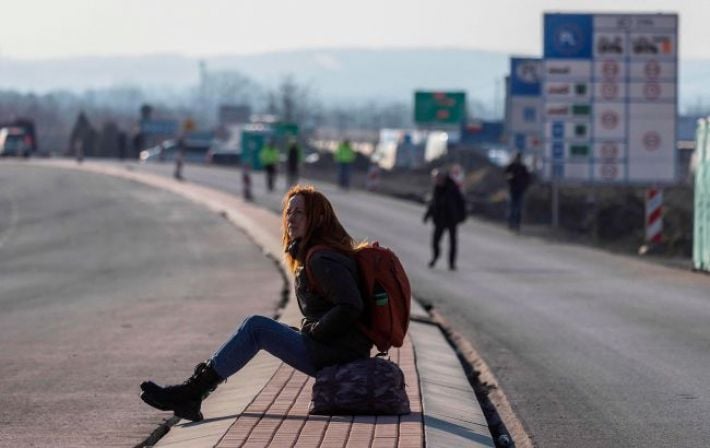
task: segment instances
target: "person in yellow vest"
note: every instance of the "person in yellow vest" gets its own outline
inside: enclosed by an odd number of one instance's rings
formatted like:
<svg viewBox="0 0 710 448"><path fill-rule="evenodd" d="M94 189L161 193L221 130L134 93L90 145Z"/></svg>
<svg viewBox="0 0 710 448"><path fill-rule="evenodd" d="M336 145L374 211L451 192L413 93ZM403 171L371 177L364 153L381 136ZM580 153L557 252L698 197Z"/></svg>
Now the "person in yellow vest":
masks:
<svg viewBox="0 0 710 448"><path fill-rule="evenodd" d="M338 183L341 188L348 189L350 185L350 180L352 165L356 157L356 155L348 139L346 139L338 146L334 155L335 162L338 164Z"/></svg>
<svg viewBox="0 0 710 448"><path fill-rule="evenodd" d="M279 151L276 147L273 141L269 141L266 145L263 146L259 154L261 164L265 171L266 175L266 185L269 192L273 192L276 178L276 171L279 160Z"/></svg>

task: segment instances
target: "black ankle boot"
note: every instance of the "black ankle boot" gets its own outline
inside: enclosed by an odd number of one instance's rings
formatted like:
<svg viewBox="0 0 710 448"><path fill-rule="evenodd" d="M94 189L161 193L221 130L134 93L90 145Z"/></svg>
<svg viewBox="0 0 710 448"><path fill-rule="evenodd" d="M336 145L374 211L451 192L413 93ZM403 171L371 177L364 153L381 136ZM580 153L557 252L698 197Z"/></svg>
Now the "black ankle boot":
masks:
<svg viewBox="0 0 710 448"><path fill-rule="evenodd" d="M193 375L182 384L162 387L151 381L143 382L140 386L142 390L141 399L152 407L162 410L173 410L176 416L193 421L200 421L204 419L200 410L202 400L224 380L219 376L211 365L207 363L200 363L196 367Z"/></svg>

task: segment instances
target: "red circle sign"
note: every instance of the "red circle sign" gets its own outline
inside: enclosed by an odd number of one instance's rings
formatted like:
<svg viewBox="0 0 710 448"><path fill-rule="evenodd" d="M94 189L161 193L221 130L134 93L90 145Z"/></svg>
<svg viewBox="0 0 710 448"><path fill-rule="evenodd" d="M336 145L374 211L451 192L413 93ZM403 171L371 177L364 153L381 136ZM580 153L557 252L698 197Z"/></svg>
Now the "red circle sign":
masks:
<svg viewBox="0 0 710 448"><path fill-rule="evenodd" d="M657 79L660 75L661 71L661 66L657 60L652 59L647 62L644 69L646 75L649 79L653 80Z"/></svg>
<svg viewBox="0 0 710 448"><path fill-rule="evenodd" d="M618 147L616 143L610 142L605 142L602 146L600 151L601 153L601 157L607 159L614 159L618 157Z"/></svg>
<svg viewBox="0 0 710 448"><path fill-rule="evenodd" d="M609 110L602 112L601 118L601 122L602 126L606 129L614 129L618 126L619 120L618 114L616 112Z"/></svg>
<svg viewBox="0 0 710 448"><path fill-rule="evenodd" d="M655 131L649 131L644 134L643 139L643 143L646 150L650 151L654 151L658 149L660 145L661 141L660 135Z"/></svg>
<svg viewBox="0 0 710 448"><path fill-rule="evenodd" d="M600 170L601 168L601 174L604 179L613 179L617 178L618 170L615 164L602 164Z"/></svg>
<svg viewBox="0 0 710 448"><path fill-rule="evenodd" d="M609 100L616 99L618 95L618 85L614 83L603 83L601 86L601 94L604 99Z"/></svg>
<svg viewBox="0 0 710 448"><path fill-rule="evenodd" d="M617 76L619 72L619 66L617 62L613 60L607 60L602 63L602 69L603 77L607 80L614 80Z"/></svg>
<svg viewBox="0 0 710 448"><path fill-rule="evenodd" d="M661 94L661 88L659 83L655 82L649 82L644 85L643 89L644 97L648 100L655 100L659 98Z"/></svg>

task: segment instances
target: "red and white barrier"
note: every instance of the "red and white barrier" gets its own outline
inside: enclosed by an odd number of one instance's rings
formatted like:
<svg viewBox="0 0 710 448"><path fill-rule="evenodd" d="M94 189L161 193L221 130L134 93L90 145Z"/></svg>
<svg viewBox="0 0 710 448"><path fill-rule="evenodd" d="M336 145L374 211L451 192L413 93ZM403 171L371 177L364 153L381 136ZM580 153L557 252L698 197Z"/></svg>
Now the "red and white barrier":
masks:
<svg viewBox="0 0 710 448"><path fill-rule="evenodd" d="M646 214L646 241L654 243L660 243L661 241L663 226L663 220L662 211L663 199L662 190L655 187L653 187L646 190Z"/></svg>
<svg viewBox="0 0 710 448"><path fill-rule="evenodd" d="M369 168L366 177L366 189L371 191L375 191L379 188L380 178L380 167L376 164L372 164Z"/></svg>

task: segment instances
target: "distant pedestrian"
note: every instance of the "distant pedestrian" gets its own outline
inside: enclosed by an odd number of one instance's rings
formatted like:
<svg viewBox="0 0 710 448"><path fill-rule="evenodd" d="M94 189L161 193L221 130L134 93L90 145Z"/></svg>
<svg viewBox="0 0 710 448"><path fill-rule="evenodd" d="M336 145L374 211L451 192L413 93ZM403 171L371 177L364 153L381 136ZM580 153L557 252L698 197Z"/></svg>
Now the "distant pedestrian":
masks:
<svg viewBox="0 0 710 448"><path fill-rule="evenodd" d="M133 152L132 156L133 158L137 158L142 150L143 150L144 138L142 133L138 132L133 136L132 141L132 148Z"/></svg>
<svg viewBox="0 0 710 448"><path fill-rule="evenodd" d="M242 166L242 188L243 198L247 201L252 201L253 199L251 184L251 165L248 163L244 163Z"/></svg>
<svg viewBox="0 0 710 448"><path fill-rule="evenodd" d="M83 162L84 156L84 151L85 141L82 139L80 139L75 142L74 146L75 156L77 163L81 164Z"/></svg>
<svg viewBox="0 0 710 448"><path fill-rule="evenodd" d="M266 145L263 146L259 154L261 163L265 171L266 177L266 183L267 191L272 192L276 181L277 167L279 160L279 151L276 147L273 141L269 141Z"/></svg>
<svg viewBox="0 0 710 448"><path fill-rule="evenodd" d="M435 169L432 173L434 184L431 201L423 218L425 224L431 218L434 224L434 228L431 241L432 249L432 257L428 266L432 269L440 256L440 242L445 230L449 233L449 270L456 270L457 242L457 226L466 219L465 200L457 184L446 171L440 171Z"/></svg>
<svg viewBox="0 0 710 448"><path fill-rule="evenodd" d="M175 179L179 180L183 180L183 170L185 154L185 147L184 142L181 138L177 143L177 151L175 159L175 164L174 175Z"/></svg>
<svg viewBox="0 0 710 448"><path fill-rule="evenodd" d="M338 184L343 189L349 189L350 185L350 180L353 162L355 161L356 155L351 145L349 140L345 139L338 147L334 155L334 159L338 165Z"/></svg>
<svg viewBox="0 0 710 448"><path fill-rule="evenodd" d="M288 189L298 183L300 167L302 160L302 153L300 147L297 142L294 140L289 143L287 155L287 177Z"/></svg>
<svg viewBox="0 0 710 448"><path fill-rule="evenodd" d="M530 173L528 169L522 161L522 156L517 152L513 160L504 170L509 188L508 221L509 228L514 231L520 231L522 216L524 194L530 183Z"/></svg>
<svg viewBox="0 0 710 448"><path fill-rule="evenodd" d="M122 131L118 133L117 140L117 144L119 160L123 161L124 160L126 156L127 142L127 136L125 132Z"/></svg>

